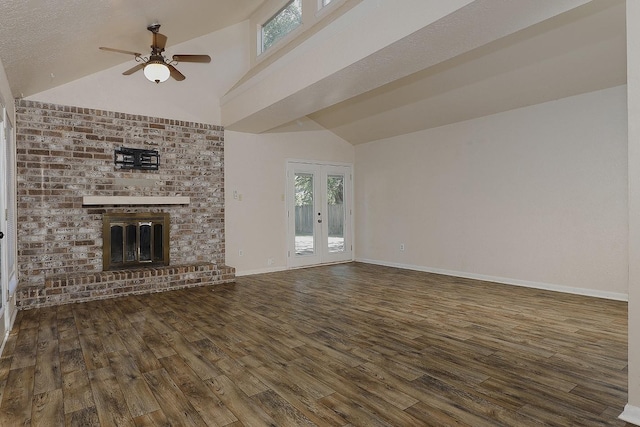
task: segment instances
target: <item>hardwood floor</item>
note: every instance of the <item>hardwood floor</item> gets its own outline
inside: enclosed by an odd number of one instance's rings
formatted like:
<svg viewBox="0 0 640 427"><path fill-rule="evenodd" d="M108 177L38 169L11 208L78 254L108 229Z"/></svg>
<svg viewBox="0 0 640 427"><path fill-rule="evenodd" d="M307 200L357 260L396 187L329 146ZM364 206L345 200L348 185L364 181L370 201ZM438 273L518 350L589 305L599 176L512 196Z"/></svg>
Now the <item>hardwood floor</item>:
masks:
<svg viewBox="0 0 640 427"><path fill-rule="evenodd" d="M20 312L0 362L0 425L143 426L307 426L454 426L625 426L617 418L627 400L627 304L624 303L354 263L238 278L236 283Z"/></svg>

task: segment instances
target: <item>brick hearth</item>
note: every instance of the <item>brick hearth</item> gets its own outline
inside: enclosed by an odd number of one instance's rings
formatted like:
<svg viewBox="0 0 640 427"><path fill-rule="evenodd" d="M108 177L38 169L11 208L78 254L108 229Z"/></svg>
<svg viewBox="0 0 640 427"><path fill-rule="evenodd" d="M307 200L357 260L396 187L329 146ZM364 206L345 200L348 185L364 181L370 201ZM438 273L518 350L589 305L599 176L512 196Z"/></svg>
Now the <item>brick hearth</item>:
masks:
<svg viewBox="0 0 640 427"><path fill-rule="evenodd" d="M28 308L105 298L115 296L234 281L234 270L224 265L224 131L219 126L21 100L17 102L16 118L18 182L18 264L20 277L17 303L19 308ZM171 266L102 272L102 214L106 212L169 212L171 217ZM159 150L161 167L156 171L117 171L113 164L114 149L122 147ZM190 197L190 204L142 206L83 206L83 196L123 196Z"/></svg>

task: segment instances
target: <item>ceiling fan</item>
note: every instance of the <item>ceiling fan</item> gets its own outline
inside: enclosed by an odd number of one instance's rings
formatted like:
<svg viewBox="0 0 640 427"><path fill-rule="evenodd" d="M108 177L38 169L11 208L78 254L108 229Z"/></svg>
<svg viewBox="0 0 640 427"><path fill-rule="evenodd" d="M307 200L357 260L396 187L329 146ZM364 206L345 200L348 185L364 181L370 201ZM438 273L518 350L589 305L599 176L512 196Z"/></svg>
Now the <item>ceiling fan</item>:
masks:
<svg viewBox="0 0 640 427"><path fill-rule="evenodd" d="M145 57L140 53L106 47L98 47L102 50L126 54L134 55L138 64L130 69L123 72L123 75L130 75L142 69L146 78L151 81L156 83L165 82L170 76L178 81L183 81L186 77L174 67L179 62L210 63L211 59L209 55L175 54L169 61L163 54L168 37L158 32L161 25L156 23L146 27L153 35L150 57Z"/></svg>

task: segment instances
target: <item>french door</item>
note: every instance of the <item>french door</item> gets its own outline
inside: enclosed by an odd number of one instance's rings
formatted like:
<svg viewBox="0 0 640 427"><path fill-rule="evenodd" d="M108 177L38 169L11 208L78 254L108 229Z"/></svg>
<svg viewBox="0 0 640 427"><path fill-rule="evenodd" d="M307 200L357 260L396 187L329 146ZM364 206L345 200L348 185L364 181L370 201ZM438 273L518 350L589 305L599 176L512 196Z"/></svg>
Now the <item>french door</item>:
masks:
<svg viewBox="0 0 640 427"><path fill-rule="evenodd" d="M287 164L287 205L288 237L288 267L299 267L321 264L351 261L353 257L352 252L352 169L350 165L339 165L290 161Z"/></svg>

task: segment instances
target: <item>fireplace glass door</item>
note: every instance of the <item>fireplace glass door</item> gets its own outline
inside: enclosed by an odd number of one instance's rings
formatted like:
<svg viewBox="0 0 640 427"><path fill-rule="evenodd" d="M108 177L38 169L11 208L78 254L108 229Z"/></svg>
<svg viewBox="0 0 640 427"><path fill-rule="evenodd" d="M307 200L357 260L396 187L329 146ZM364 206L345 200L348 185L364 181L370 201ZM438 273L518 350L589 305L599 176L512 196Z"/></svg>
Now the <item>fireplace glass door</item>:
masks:
<svg viewBox="0 0 640 427"><path fill-rule="evenodd" d="M157 264L169 265L169 215L164 213L157 214L141 213L135 214L104 214L103 221L103 233L104 239L103 264L104 270L145 266Z"/></svg>

